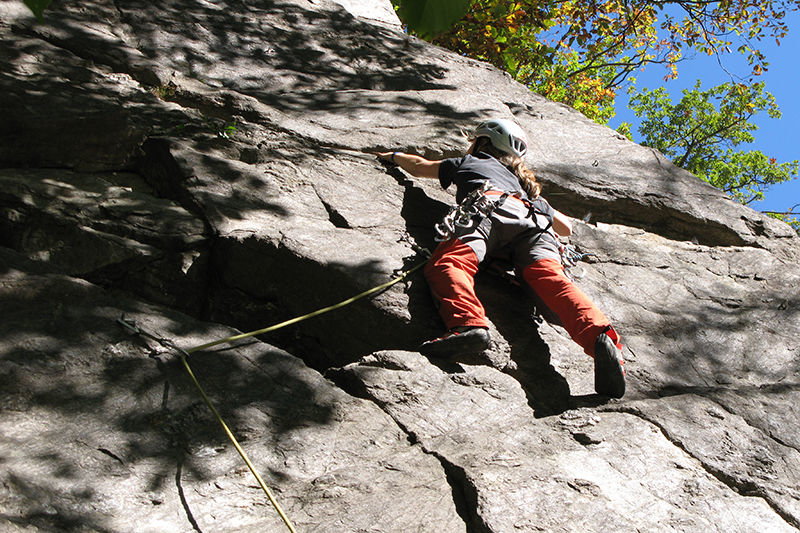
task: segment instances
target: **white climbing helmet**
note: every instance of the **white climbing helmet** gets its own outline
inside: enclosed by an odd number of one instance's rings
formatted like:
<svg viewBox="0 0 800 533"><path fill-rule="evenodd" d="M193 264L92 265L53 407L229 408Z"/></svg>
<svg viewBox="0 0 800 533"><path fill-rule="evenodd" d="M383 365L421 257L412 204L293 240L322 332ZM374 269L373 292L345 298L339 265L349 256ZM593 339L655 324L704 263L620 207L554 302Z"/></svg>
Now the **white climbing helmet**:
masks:
<svg viewBox="0 0 800 533"><path fill-rule="evenodd" d="M522 158L527 151L527 141L525 133L520 126L511 120L501 119L493 119L481 123L476 129L474 134L475 138L484 137L488 137L492 145L502 151Z"/></svg>

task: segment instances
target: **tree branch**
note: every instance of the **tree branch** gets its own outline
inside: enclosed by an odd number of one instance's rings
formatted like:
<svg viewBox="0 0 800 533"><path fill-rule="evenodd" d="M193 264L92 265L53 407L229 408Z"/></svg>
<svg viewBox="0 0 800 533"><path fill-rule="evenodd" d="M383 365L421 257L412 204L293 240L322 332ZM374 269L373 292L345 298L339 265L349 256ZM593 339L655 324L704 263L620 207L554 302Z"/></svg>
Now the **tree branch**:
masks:
<svg viewBox="0 0 800 533"><path fill-rule="evenodd" d="M782 212L774 211L759 211L764 214L786 215L790 216L794 215L795 216L800 215L800 213L795 212L794 210L799 207L800 207L800 204L796 204L790 208L786 211Z"/></svg>

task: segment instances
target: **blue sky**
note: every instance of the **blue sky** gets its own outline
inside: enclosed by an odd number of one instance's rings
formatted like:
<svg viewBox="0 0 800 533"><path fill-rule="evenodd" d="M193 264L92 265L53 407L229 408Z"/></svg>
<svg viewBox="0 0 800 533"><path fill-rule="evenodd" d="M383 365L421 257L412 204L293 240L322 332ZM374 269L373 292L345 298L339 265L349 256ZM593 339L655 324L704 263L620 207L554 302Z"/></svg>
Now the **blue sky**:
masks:
<svg viewBox="0 0 800 533"><path fill-rule="evenodd" d="M773 40L762 42L759 47L765 54L770 65L768 71L758 79L766 82L766 90L774 95L782 113L781 119L773 119L762 113L751 120L760 127L754 132L755 142L748 146L740 145L742 150L759 150L769 157L775 157L780 163L800 159L800 15L796 11L787 15L789 34L778 47ZM683 89L692 87L697 79L702 80L702 88L706 89L731 80L715 58L706 56L698 56L680 63L678 68L679 78L667 82L663 81L664 69L656 64L637 74L637 87L652 89L663 85L672 96L673 103L679 100ZM785 211L800 202L800 179L796 178L791 181L771 187L766 193L763 201L750 204L756 210ZM622 122L632 122L634 139L638 141L637 132L638 119L627 108L627 94L619 93L617 101L617 116L610 122L610 126L615 128ZM736 54L723 59L722 63L729 72L743 76L749 73L749 67ZM800 212L800 206L794 211Z"/></svg>

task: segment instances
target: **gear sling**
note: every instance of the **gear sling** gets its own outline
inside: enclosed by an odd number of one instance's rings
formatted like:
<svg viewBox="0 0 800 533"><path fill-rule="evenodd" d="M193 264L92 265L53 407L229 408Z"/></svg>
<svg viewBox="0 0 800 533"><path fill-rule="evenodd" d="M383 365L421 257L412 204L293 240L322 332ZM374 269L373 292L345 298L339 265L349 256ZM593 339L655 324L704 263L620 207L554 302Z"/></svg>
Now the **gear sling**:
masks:
<svg viewBox="0 0 800 533"><path fill-rule="evenodd" d="M559 320L572 339L580 345L588 355L594 356L595 341L602 332L608 333L616 345L620 341L608 319L566 275L557 253L553 253L541 240L544 233L551 231L552 218L536 207L534 203L518 195L493 188L487 184L472 192L446 216L442 223L437 226L437 238L440 242L425 268L425 275L433 294L439 305L439 312L449 330L460 327L488 327L484 308L475 293L474 278L481 264L488 258L510 256L517 274L534 292L541 301Z"/></svg>

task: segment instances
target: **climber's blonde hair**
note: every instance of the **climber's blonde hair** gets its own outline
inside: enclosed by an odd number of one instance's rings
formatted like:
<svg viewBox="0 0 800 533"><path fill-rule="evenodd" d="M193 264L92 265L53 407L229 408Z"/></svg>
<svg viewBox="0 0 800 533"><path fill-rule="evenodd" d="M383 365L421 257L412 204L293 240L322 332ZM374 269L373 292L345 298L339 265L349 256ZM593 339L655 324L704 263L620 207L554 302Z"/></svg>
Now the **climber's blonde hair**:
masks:
<svg viewBox="0 0 800 533"><path fill-rule="evenodd" d="M509 169L512 173L516 175L522 188L531 199L536 199L541 193L541 185L537 180L533 171L529 169L522 158L497 149L491 142L488 137L478 137L474 142L471 151L472 155L482 151L493 157Z"/></svg>

